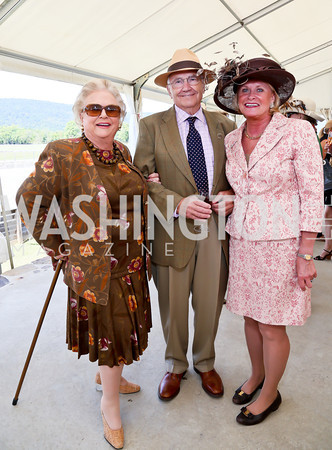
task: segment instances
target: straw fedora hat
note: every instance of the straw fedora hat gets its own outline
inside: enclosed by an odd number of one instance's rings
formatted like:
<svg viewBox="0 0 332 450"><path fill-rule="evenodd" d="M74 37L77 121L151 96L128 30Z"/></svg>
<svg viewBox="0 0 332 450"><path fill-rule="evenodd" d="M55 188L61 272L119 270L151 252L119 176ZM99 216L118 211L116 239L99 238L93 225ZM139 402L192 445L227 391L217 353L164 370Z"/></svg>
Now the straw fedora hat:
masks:
<svg viewBox="0 0 332 450"><path fill-rule="evenodd" d="M172 58L169 66L167 72L163 73L156 77L154 81L157 85L162 87L166 87L168 78L171 74L184 71L196 70L200 70L202 74L204 74L206 84L210 83L217 78L214 72L206 69L203 69L198 58L195 53L188 49L185 48L176 50Z"/></svg>
<svg viewBox="0 0 332 450"><path fill-rule="evenodd" d="M320 139L322 138L324 134L327 135L330 129L331 131L332 129L332 120L328 120L325 125L320 131L318 135Z"/></svg>
<svg viewBox="0 0 332 450"><path fill-rule="evenodd" d="M312 99L306 98L299 99L291 98L280 108L280 112L285 115L289 114L287 113L302 114L318 121L325 121L324 117L316 113L316 103Z"/></svg>
<svg viewBox="0 0 332 450"><path fill-rule="evenodd" d="M234 60L229 61L219 72L214 97L214 101L221 109L234 114L241 114L235 101L236 93L239 86L250 80L257 80L268 83L274 88L280 98L280 104L285 103L292 94L295 87L296 81L293 75L284 69L276 62L268 58L254 58L243 62L238 62Z"/></svg>

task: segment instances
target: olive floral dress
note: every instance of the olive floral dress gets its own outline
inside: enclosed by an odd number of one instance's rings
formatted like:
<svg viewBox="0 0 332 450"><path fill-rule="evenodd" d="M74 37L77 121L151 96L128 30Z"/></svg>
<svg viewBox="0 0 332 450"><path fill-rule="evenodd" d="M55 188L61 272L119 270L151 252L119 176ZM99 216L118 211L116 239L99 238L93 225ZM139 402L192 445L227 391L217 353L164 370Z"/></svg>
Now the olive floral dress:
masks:
<svg viewBox="0 0 332 450"><path fill-rule="evenodd" d="M114 141L115 150L101 153L83 136L78 138L55 141L48 143L35 165L35 169L19 188L16 198L20 212L30 232L56 264L59 257L66 256L66 262L63 266L64 280L69 292L67 312L67 341L69 349L81 355L88 354L91 361L98 360L98 364L112 366L122 364L129 364L138 359L148 345L148 333L151 327L151 314L147 275L150 257L147 251L145 213L147 201L147 188L143 175L131 164L129 150L121 142ZM105 227L101 214L102 205L105 205L106 219L114 221ZM124 214L120 207L126 197L127 203ZM104 163L108 153L108 164ZM139 230L134 233L133 226Z"/></svg>
<svg viewBox="0 0 332 450"><path fill-rule="evenodd" d="M69 288L67 312L67 338L68 348L78 353L78 357L84 354L89 354L90 361L98 361L98 365L112 366L122 364L131 364L134 360L138 360L148 344L148 333L151 327L151 315L149 291L145 263L145 257L146 247L143 233L139 236L134 236L133 226L135 197L143 199L144 182L140 175L130 167L121 154L115 163L105 164L92 152L90 152L94 164L102 181L102 186L98 186L102 195L107 195L112 211L112 219L115 224L111 226L112 232L112 244L108 250L111 261L110 289L108 301L106 305L91 302L75 293L73 289ZM120 196L126 196L127 201L126 218L120 216ZM120 239L120 230L128 232L126 239ZM87 257L92 249L87 245L85 249ZM140 212L142 224L144 230L144 215ZM144 210L142 204L140 210Z"/></svg>

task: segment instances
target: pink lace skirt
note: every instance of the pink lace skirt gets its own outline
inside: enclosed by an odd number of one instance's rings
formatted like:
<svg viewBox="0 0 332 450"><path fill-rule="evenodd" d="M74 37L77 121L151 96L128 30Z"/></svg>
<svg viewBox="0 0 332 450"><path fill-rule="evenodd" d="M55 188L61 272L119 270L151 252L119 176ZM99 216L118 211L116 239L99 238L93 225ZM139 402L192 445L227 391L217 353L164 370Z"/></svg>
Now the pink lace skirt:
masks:
<svg viewBox="0 0 332 450"><path fill-rule="evenodd" d="M230 259L229 276L226 307L233 313L252 318L262 323L276 325L303 325L311 313L311 297L309 288L302 292L297 282L296 265L296 256L300 242L297 238L277 241L250 241L242 239L230 238Z"/></svg>

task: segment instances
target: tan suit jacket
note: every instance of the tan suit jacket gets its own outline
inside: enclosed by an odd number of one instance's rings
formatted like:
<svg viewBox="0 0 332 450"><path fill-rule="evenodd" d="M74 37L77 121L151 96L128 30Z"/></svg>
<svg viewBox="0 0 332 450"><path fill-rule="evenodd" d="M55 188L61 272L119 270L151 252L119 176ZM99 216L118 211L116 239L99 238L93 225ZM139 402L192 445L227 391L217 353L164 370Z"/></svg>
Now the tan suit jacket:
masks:
<svg viewBox="0 0 332 450"><path fill-rule="evenodd" d="M175 106L168 110L152 115L141 120L139 134L134 163L146 177L151 173L155 172L159 173L161 184L149 183L149 195L163 215L167 218L167 196L171 195L174 200L172 213L182 198L198 193L195 183L180 136L176 119ZM182 268L186 266L194 250L196 241L184 236L179 226L179 220L174 218L174 239L169 236L158 220L155 219L155 236L152 247L152 261L158 265ZM224 141L225 135L235 129L236 125L222 114L218 112L204 111L214 151L214 173L212 191L213 196L222 190L226 190L230 187L225 175L225 156ZM194 233L194 220L187 219L187 226L191 233ZM227 260L228 257L228 245L226 241L222 241L223 249ZM169 255L165 251L165 243L168 243Z"/></svg>

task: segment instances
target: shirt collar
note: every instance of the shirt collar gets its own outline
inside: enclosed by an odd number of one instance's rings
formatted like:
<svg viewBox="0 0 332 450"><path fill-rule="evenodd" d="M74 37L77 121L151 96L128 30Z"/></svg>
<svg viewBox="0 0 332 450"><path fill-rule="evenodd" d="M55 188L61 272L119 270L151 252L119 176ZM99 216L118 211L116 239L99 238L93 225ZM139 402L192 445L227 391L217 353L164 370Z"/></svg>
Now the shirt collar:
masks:
<svg viewBox="0 0 332 450"><path fill-rule="evenodd" d="M186 121L188 117L191 117L191 115L186 112L178 107L177 105L174 105L175 107L177 123L180 124ZM205 124L206 122L206 120L201 106L200 109L193 115L199 120Z"/></svg>

